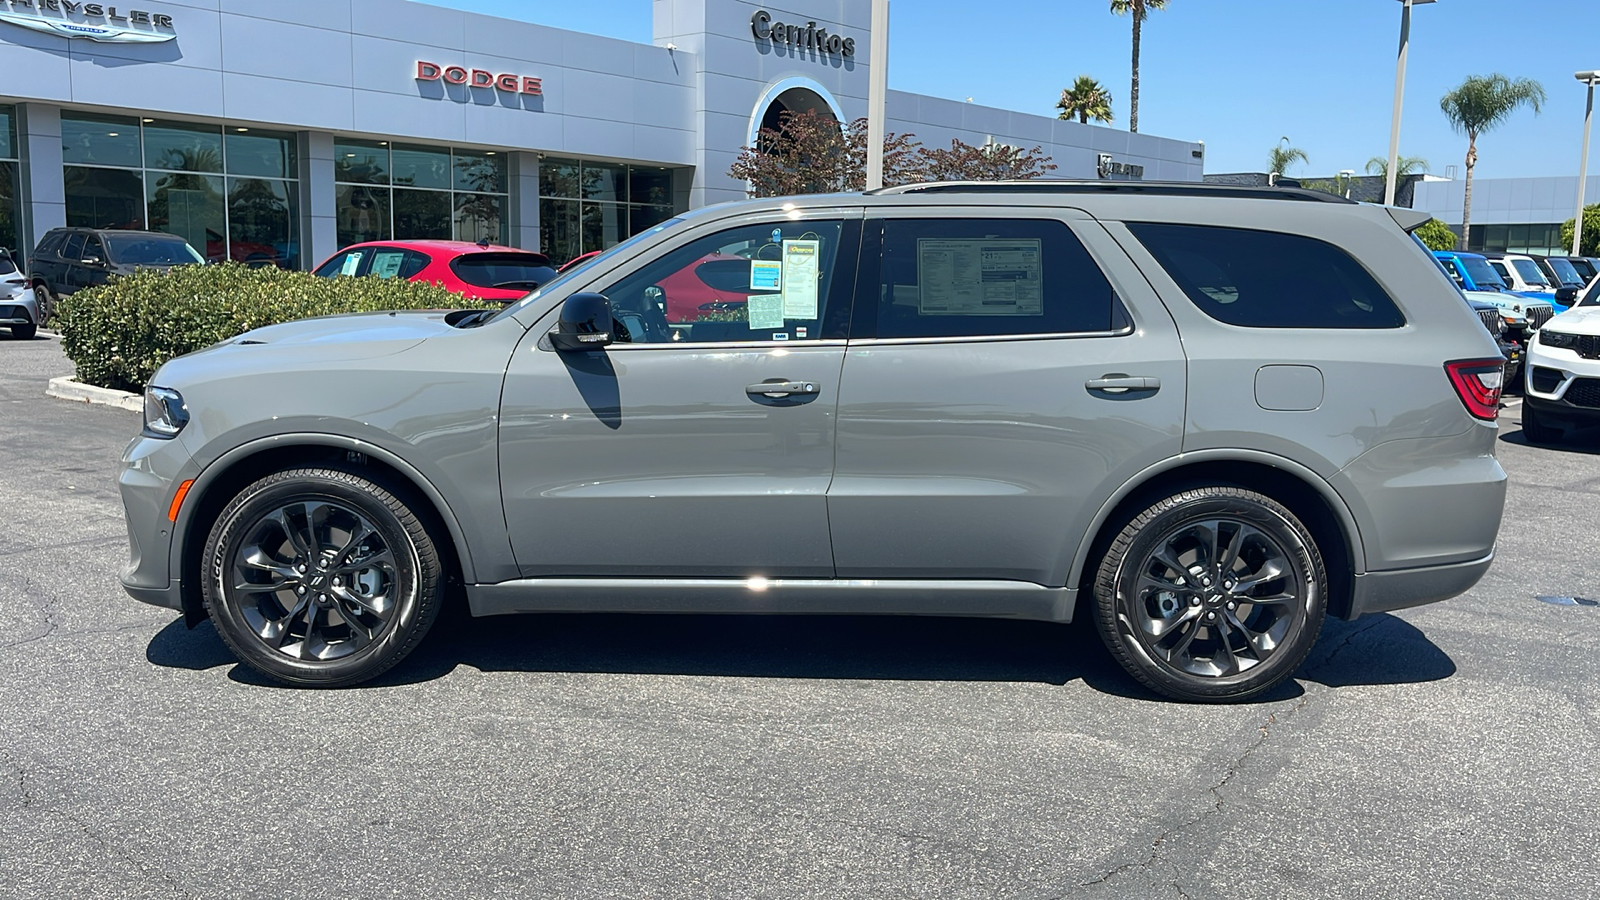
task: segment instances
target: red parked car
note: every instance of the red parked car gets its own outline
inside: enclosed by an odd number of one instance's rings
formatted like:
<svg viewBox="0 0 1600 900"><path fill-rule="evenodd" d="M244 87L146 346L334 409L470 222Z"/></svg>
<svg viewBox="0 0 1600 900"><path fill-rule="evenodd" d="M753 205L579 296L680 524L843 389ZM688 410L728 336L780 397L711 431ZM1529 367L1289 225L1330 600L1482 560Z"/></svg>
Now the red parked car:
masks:
<svg viewBox="0 0 1600 900"><path fill-rule="evenodd" d="M557 274L545 254L490 244L437 240L408 240L361 243L344 248L315 269L315 274L323 277L372 275L437 284L472 299L508 302L520 299L539 286L555 278Z"/></svg>

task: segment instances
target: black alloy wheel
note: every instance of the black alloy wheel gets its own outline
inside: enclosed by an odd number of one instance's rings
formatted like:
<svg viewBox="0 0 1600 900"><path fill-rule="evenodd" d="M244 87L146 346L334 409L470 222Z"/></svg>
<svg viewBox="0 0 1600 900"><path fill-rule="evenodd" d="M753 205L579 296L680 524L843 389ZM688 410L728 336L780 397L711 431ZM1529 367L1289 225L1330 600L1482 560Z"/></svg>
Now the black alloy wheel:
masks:
<svg viewBox="0 0 1600 900"><path fill-rule="evenodd" d="M1531 444L1551 444L1559 442L1564 436L1563 430L1557 425L1549 421L1525 400L1522 408L1521 419L1524 438Z"/></svg>
<svg viewBox="0 0 1600 900"><path fill-rule="evenodd" d="M1174 699L1213 702L1245 699L1268 691L1293 673L1314 644L1326 613L1327 575L1313 536L1290 510L1265 495L1235 487L1214 486L1185 490L1155 503L1126 524L1103 557L1096 577L1097 623L1102 639L1120 664L1149 688Z"/></svg>
<svg viewBox="0 0 1600 900"><path fill-rule="evenodd" d="M445 584L439 552L422 521L397 494L362 475L335 469L296 469L270 475L242 490L216 519L205 549L204 599L219 634L242 662L265 675L293 685L330 687L352 685L375 677L401 661L420 642L437 616Z"/></svg>

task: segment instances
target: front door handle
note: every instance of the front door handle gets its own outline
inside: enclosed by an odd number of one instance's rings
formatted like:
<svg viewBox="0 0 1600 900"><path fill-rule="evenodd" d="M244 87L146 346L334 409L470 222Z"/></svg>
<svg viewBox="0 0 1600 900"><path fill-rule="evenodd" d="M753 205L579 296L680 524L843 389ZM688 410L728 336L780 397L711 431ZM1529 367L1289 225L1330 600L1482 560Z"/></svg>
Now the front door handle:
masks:
<svg viewBox="0 0 1600 900"><path fill-rule="evenodd" d="M1119 374L1111 374L1103 377L1086 381L1086 388L1092 392L1119 395L1137 391L1142 392L1154 392L1160 389L1160 379L1152 376L1131 376Z"/></svg>
<svg viewBox="0 0 1600 900"><path fill-rule="evenodd" d="M815 382L787 381L777 380L748 385L745 390L747 394L774 397L780 397L798 395L814 395L820 393L820 385Z"/></svg>

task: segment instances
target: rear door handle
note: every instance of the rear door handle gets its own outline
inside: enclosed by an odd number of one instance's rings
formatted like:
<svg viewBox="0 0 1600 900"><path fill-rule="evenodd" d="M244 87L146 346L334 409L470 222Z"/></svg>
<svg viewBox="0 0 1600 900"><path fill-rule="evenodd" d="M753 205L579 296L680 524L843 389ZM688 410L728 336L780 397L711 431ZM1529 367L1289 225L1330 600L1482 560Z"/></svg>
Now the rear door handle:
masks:
<svg viewBox="0 0 1600 900"><path fill-rule="evenodd" d="M779 397L797 395L812 395L820 393L820 385L815 382L787 381L769 381L750 385L745 388L747 394L774 397Z"/></svg>
<svg viewBox="0 0 1600 900"><path fill-rule="evenodd" d="M1154 392L1160 389L1160 379L1152 376L1130 376L1118 374L1112 374L1103 377L1086 381L1086 388L1092 392L1118 395L1136 391L1145 391Z"/></svg>

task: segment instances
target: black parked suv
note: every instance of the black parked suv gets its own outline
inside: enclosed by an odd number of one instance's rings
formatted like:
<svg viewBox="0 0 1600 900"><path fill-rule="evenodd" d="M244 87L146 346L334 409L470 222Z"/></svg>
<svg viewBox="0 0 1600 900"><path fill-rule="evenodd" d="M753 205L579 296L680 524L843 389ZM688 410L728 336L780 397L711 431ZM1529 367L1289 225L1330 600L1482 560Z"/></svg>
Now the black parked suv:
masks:
<svg viewBox="0 0 1600 900"><path fill-rule="evenodd" d="M30 282L42 318L48 318L58 298L68 296L80 289L104 284L112 274L127 274L139 269L152 268L164 271L178 265L204 263L204 258L179 236L157 232L68 227L50 230L35 249L30 262Z"/></svg>

